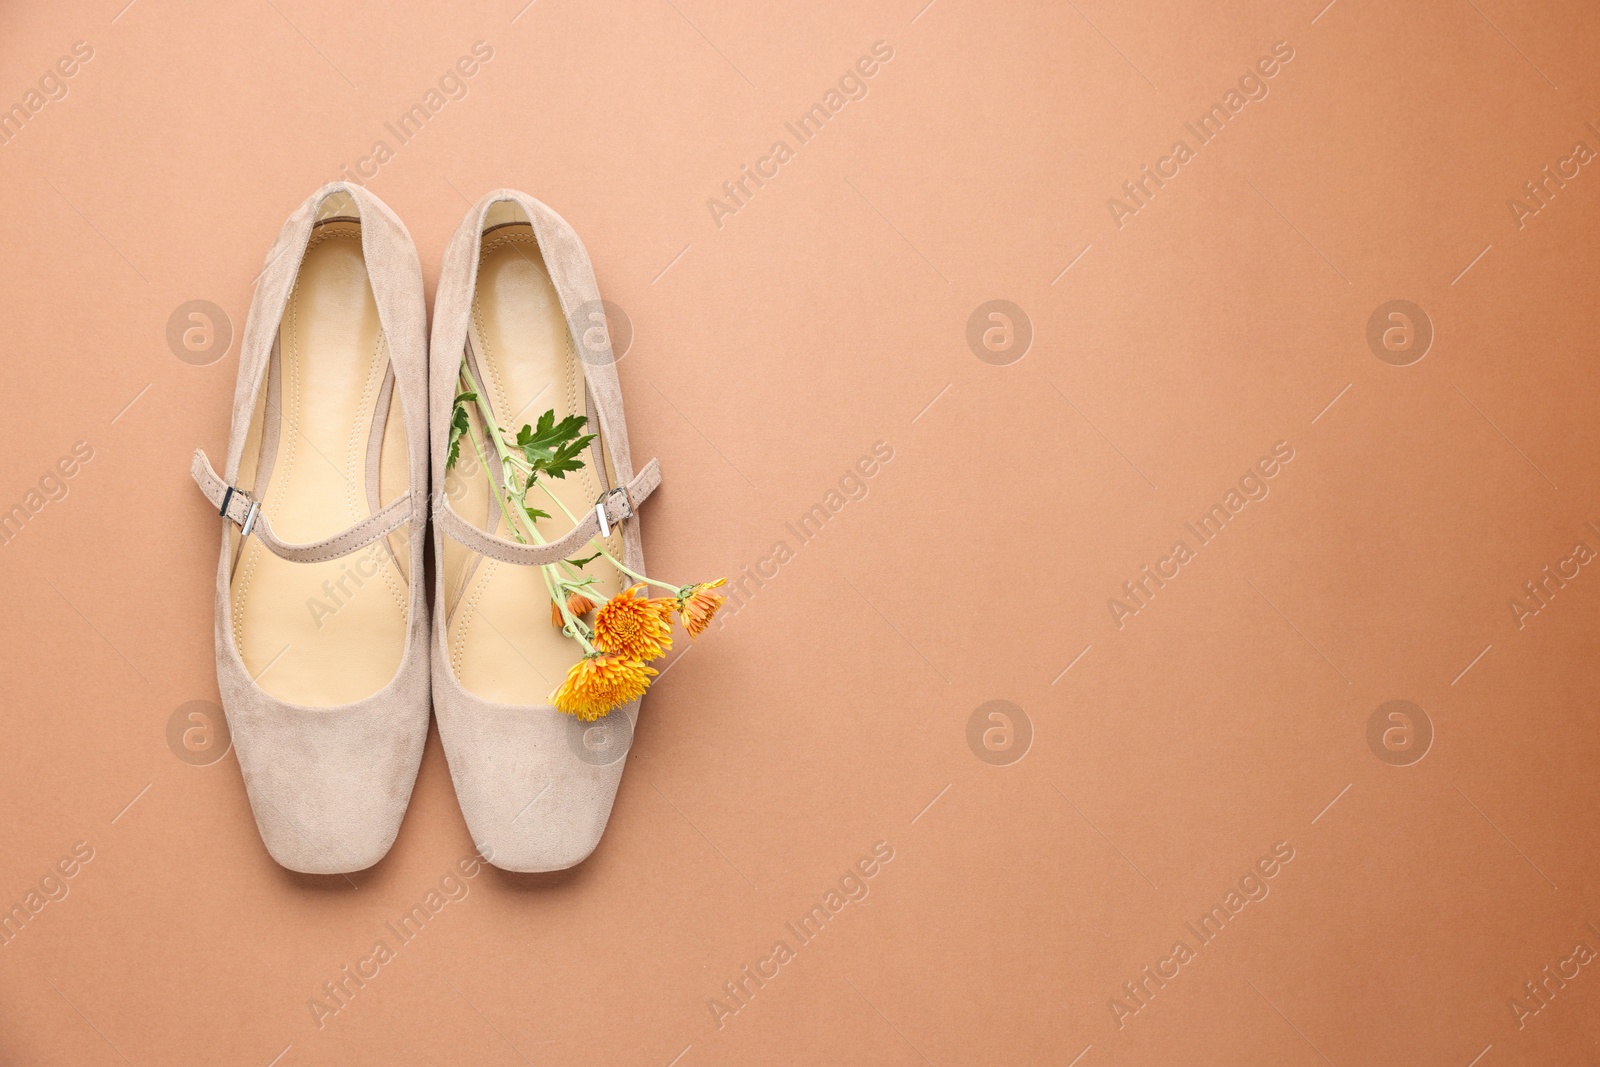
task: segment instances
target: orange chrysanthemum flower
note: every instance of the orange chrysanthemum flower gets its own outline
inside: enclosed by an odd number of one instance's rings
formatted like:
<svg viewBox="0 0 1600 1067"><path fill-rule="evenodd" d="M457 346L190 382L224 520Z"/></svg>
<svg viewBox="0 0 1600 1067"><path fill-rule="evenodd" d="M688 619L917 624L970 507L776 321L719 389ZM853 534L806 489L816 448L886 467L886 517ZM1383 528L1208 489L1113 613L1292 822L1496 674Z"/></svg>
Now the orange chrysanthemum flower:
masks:
<svg viewBox="0 0 1600 1067"><path fill-rule="evenodd" d="M712 582L697 584L689 587L677 600L677 608L682 613L684 625L691 638L695 639L706 630L719 608L726 603L726 597L710 591L726 584L726 578L720 578Z"/></svg>
<svg viewBox="0 0 1600 1067"><path fill-rule="evenodd" d="M596 614L594 626L594 643L602 650L642 661L658 658L671 647L672 612L675 605L671 598L649 598L643 595L643 584L637 584L608 600Z"/></svg>
<svg viewBox="0 0 1600 1067"><path fill-rule="evenodd" d="M586 656L573 665L564 681L551 696L551 702L558 710L584 721L594 721L617 707L637 699L645 692L657 671L634 659L611 653L597 652Z"/></svg>
<svg viewBox="0 0 1600 1067"><path fill-rule="evenodd" d="M580 617L586 614L594 608L594 603L587 597L582 594L574 592L570 594L566 602L567 610L575 617ZM552 600L552 625L557 629L561 629L565 622L561 611L556 601Z"/></svg>

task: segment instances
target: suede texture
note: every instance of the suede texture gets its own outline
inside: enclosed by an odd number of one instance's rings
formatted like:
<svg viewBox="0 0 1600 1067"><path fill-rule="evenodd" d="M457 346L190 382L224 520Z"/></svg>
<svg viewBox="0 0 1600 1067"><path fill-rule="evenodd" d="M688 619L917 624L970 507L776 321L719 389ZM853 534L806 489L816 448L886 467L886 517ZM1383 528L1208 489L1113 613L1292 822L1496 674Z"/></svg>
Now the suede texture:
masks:
<svg viewBox="0 0 1600 1067"><path fill-rule="evenodd" d="M577 525L565 535L544 544L524 544L487 533L456 512L447 498L440 499L434 520L443 535L462 544L480 555L517 565L532 566L551 564L580 552L601 530L596 512L587 510ZM621 492L614 490L606 494L604 507L610 524L617 527L627 518L637 513L637 509L659 484L659 465L652 459Z"/></svg>
<svg viewBox="0 0 1600 1067"><path fill-rule="evenodd" d="M597 724L582 723L548 705L515 706L483 700L463 688L451 669L446 644L445 594L442 573L435 580L436 613L432 645L434 709L456 793L473 840L489 863L512 872L544 872L569 868L592 854L607 824L626 760L626 745L614 756L596 757L583 740L590 729L631 738L640 702L617 709ZM538 200L508 189L487 194L469 211L447 247L435 300L431 350L430 425L434 485L442 488L434 500L435 559L443 559L444 464L458 372L465 351L483 229L490 206L503 201L515 201L528 216L570 328L575 311L600 297L586 249L566 221ZM597 418L619 484L627 486L635 480L615 365L609 348L584 364ZM623 520L624 563L644 574L644 556L638 516ZM547 612L548 604L535 604L529 610Z"/></svg>
<svg viewBox="0 0 1600 1067"><path fill-rule="evenodd" d="M210 503L220 508L226 506L226 512L218 512L240 526L242 536L246 527L273 553L290 562L316 562L343 557L398 531L409 523L415 525L426 520L426 513L421 514L428 496L422 492L408 492L340 534L309 544L288 543L276 538L266 513L253 513L254 500L238 492L227 494L228 485L212 468L203 450L196 449L191 465L191 476Z"/></svg>
<svg viewBox="0 0 1600 1067"><path fill-rule="evenodd" d="M298 707L267 695L249 675L235 645L231 622L229 521L223 519L215 601L215 642L221 699L260 835L273 859L290 870L314 874L346 873L369 868L387 853L398 833L418 772L429 723L428 617L423 565L425 508L413 508L407 547L410 556L405 647L397 673L381 690L362 700L333 707ZM283 225L260 276L244 331L224 478L231 484L237 479L248 431L284 310L319 210L327 198L343 192L353 199L361 221L362 249L405 419L408 474L414 501L428 499L426 310L420 262L406 227L382 201L359 186L340 182L319 188Z"/></svg>

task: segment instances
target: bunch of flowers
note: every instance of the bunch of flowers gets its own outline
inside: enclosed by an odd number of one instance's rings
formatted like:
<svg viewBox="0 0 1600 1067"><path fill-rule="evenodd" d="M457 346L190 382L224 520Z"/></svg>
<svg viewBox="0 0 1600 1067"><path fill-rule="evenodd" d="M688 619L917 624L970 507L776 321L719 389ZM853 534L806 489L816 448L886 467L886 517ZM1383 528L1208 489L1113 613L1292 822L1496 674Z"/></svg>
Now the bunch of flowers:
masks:
<svg viewBox="0 0 1600 1067"><path fill-rule="evenodd" d="M704 632L726 598L714 591L725 584L725 579L679 586L657 581L633 570L610 554L597 537L590 543L598 550L588 557L566 559L539 567L550 597L552 625L577 642L584 653L549 699L559 711L590 722L643 695L657 671L647 664L671 649L674 616L679 617L692 640ZM461 389L453 405L446 470L455 466L463 436L469 441L486 473L490 469L477 433L473 433L468 405L476 411L485 435L494 446L503 478L491 488L513 536L520 543L546 544L536 522L552 516L529 503L530 495L539 488L572 523L578 521L546 483L585 466L579 457L596 435L583 433L586 417L572 414L557 422L553 408L513 435L501 429L464 361L460 373ZM602 557L635 583L610 598L599 590L600 578L585 573L584 568ZM669 596L649 597L646 592L652 587L670 592Z"/></svg>

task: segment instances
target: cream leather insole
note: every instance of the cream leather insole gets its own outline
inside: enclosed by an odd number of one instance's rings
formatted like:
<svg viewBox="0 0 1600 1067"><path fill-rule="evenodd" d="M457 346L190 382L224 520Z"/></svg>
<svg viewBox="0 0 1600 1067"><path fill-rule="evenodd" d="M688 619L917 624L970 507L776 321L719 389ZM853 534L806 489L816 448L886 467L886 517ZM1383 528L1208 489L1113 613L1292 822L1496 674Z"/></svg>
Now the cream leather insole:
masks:
<svg viewBox="0 0 1600 1067"><path fill-rule="evenodd" d="M582 362L575 356L559 301L530 226L520 222L494 228L484 235L469 331L477 381L503 429L513 432L553 408L558 421L570 413L588 414ZM514 565L481 557L448 538L443 541L449 663L464 688L482 698L505 703L543 705L581 653L580 646L550 625L551 600L539 568ZM490 501L487 477L470 442L463 438L459 462L446 478L446 491L462 516L499 536L514 539L498 506ZM586 467L549 484L574 516L592 511L603 487L591 451L585 451ZM532 506L551 514L536 527L547 541L563 535L574 525L537 487L527 499ZM600 578L603 591L609 595L622 589L621 574L603 558L587 565L582 573ZM619 559L624 555L621 535L616 530L605 541L606 549ZM498 462L475 417L473 429L491 464ZM433 358L459 359L462 353L436 353ZM585 432L599 432L592 415ZM593 555L591 546L573 555Z"/></svg>
<svg viewBox="0 0 1600 1067"><path fill-rule="evenodd" d="M320 223L313 232L279 330L277 410L268 404L264 385L239 482L254 485L263 419L275 420L278 439L266 486L254 492L275 533L285 541L307 543L334 535L373 513L368 485L369 439L390 364L364 261L357 221ZM333 706L361 699L381 689L396 674L404 649L407 619L407 550L404 531L341 558L313 564L282 561L253 538L244 543L232 575L233 634L246 668L265 691L282 700L306 706ZM380 454L384 504L407 488L405 432L397 396L391 388Z"/></svg>

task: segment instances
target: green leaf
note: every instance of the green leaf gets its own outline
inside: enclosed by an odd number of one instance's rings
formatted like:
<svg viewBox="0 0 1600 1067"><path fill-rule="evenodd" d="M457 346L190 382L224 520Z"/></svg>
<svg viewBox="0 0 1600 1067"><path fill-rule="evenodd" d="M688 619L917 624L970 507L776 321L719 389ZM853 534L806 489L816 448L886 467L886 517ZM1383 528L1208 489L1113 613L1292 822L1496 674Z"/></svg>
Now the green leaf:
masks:
<svg viewBox="0 0 1600 1067"><path fill-rule="evenodd" d="M454 402L449 436L446 469L452 469L459 459L460 439L462 435L470 432L470 424L468 412L465 403L477 401L477 393L463 392L456 397Z"/></svg>
<svg viewBox="0 0 1600 1067"><path fill-rule="evenodd" d="M583 469L585 462L578 457L597 435L581 433L587 421L585 416L571 414L556 423L554 410L550 409L540 416L535 425L525 424L510 443L522 453L529 467L526 488L530 490L540 474L563 479L567 473Z"/></svg>
<svg viewBox="0 0 1600 1067"><path fill-rule="evenodd" d="M580 559L567 559L565 562L575 567L580 569L597 559L603 554L598 552L588 557Z"/></svg>
<svg viewBox="0 0 1600 1067"><path fill-rule="evenodd" d="M524 510L532 520L537 521L538 519L549 518L549 514L543 511L524 504Z"/></svg>

